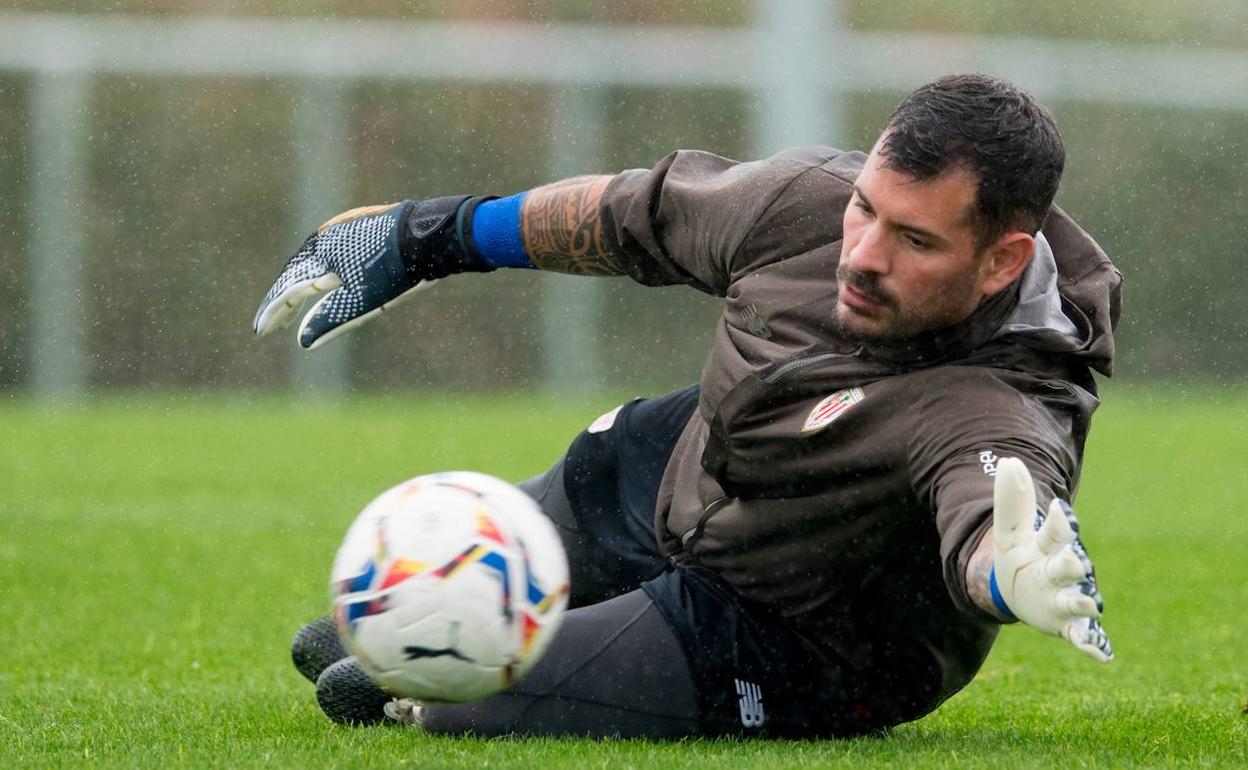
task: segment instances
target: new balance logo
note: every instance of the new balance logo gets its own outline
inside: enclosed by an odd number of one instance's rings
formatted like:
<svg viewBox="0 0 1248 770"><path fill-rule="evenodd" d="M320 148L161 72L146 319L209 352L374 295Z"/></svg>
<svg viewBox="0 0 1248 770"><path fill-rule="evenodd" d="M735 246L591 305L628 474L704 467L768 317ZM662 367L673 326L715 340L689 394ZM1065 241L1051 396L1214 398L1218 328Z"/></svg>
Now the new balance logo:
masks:
<svg viewBox="0 0 1248 770"><path fill-rule="evenodd" d="M739 700L740 719L743 726L747 728L757 728L762 726L766 720L762 701L761 690L756 684L736 679L735 684Z"/></svg>

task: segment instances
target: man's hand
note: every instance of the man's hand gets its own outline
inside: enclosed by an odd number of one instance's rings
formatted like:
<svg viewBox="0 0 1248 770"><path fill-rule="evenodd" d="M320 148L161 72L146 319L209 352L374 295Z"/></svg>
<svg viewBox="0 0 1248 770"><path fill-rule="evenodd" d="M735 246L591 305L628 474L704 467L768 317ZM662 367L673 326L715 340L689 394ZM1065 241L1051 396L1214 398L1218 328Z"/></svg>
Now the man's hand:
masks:
<svg viewBox="0 0 1248 770"><path fill-rule="evenodd" d="M490 270L469 247L465 227L479 198L458 196L352 209L333 218L320 227L290 259L262 301L252 326L259 336L289 325L308 298L328 291L303 318L296 336L301 347L312 349L384 311L411 292L451 273Z"/></svg>
<svg viewBox="0 0 1248 770"><path fill-rule="evenodd" d="M1037 503L1032 478L1023 462L1015 458L1005 458L999 461L994 490L992 599L999 609L1040 630L1062 637L1086 654L1102 662L1112 661L1113 653L1108 636L1098 621L1104 605L1096 587L1094 568L1078 537L1078 522L1071 507L1064 501L1054 499L1042 522L1037 527Z"/></svg>

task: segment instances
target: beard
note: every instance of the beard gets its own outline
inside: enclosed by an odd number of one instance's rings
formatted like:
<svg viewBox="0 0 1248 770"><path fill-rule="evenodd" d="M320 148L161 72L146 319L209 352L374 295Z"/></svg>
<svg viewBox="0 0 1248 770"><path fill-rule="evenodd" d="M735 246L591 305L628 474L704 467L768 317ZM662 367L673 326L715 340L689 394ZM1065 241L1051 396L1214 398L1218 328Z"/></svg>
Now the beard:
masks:
<svg viewBox="0 0 1248 770"><path fill-rule="evenodd" d="M856 270L842 264L836 269L836 277L839 285L848 285L856 292L884 308L892 310L895 318L899 316L900 304L896 297L882 287L879 274ZM842 318L840 312L836 312L834 320L835 325L840 334L850 341L857 343L886 342L905 338L912 335L904 333L898 333L890 329L871 331L855 328Z"/></svg>
<svg viewBox="0 0 1248 770"><path fill-rule="evenodd" d="M843 309L839 302L833 324L844 338L854 343L871 344L891 344L915 339L927 335L938 334L961 323L979 303L942 303L940 298L921 303L913 301L905 307L897 295L884 288L879 274L855 270L842 265L837 268L836 275L839 285L847 285L860 295L878 304L883 314L874 318L867 316L858 317L852 309ZM972 289L969 276L966 283L951 280L943 297L961 296Z"/></svg>

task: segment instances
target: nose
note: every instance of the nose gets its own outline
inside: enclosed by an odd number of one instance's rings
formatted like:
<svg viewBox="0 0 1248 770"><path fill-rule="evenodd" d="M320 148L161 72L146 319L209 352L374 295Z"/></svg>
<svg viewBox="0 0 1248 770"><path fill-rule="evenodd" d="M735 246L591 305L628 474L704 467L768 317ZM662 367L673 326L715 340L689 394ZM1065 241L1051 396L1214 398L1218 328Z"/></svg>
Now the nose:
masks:
<svg viewBox="0 0 1248 770"><path fill-rule="evenodd" d="M878 224L873 222L862 227L857 242L851 245L848 255L848 266L853 270L884 275L888 272L890 265L890 259L886 242L883 236L882 228Z"/></svg>

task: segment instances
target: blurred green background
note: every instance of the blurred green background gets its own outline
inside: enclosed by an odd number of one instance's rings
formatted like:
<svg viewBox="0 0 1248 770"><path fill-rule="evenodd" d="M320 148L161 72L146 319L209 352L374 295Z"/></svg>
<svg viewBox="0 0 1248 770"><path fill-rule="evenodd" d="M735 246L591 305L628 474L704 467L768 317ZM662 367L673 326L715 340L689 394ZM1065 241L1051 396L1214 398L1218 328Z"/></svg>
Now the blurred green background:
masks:
<svg viewBox="0 0 1248 770"><path fill-rule="evenodd" d="M335 202L307 218L298 179L300 139L290 117L301 85L288 76L172 76L115 72L92 76L80 120L86 160L81 195L54 226L80 233L83 384L92 391L139 388L257 390L288 386L295 378L293 334L255 341L249 329L255 306L284 260L311 229L340 208L410 197L467 192L511 193L550 180L560 143L574 141L577 129L553 123L555 88L539 83L360 79L343 84L347 166L319 194ZM1127 277L1118 374L1125 379L1237 384L1248 370L1248 300L1239 263L1245 234L1243 174L1248 115L1238 109L1158 107L1045 98L1064 132L1070 160L1058 202L1094 234ZM449 280L436 294L357 332L338 355L339 377L352 389L439 388L482 390L552 386L548 350L559 342L558 290L531 273L509 273ZM979 38L1001 36L1103 45L1138 44L1178 53L1223 49L1229 62L1248 60L1248 7L1237 0L1060 2L1038 5L1020 0L862 0L825 5L824 12L838 30L893 35L918 32ZM95 18L114 15L263 17L268 20L324 18L449 22L450 26L489 22L637 25L638 33L663 26L737 28L755 24L767 4L745 0L574 2L570 0L425 1L22 0L21 13L53 12ZM648 290L617 278L592 294L599 316L584 321L570 302L562 325L588 327L599 362L592 377L576 382L653 391L691 382L701 367L718 304L684 289ZM601 85L602 114L583 130L595 136L594 166L566 171L601 172L651 165L672 148L696 147L743 159L756 154L755 93L737 88ZM34 158L40 137L31 117L37 76L13 65L0 71L0 390L30 392L41 351L31 284L35 254ZM856 91L825 107L838 114L838 135L821 139L829 145L866 149L905 89ZM1225 72L1229 98L1242 102L1243 73ZM891 61L857 61L854 68L890 67Z"/></svg>

